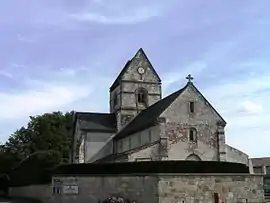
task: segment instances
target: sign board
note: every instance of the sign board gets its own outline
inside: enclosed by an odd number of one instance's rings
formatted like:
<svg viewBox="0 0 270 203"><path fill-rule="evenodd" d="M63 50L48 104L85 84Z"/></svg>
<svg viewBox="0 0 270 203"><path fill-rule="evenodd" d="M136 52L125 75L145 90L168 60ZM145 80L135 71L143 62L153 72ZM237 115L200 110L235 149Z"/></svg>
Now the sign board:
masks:
<svg viewBox="0 0 270 203"><path fill-rule="evenodd" d="M77 185L70 185L66 186L63 186L63 191L62 189L63 194L78 194L79 190L78 192L79 189Z"/></svg>

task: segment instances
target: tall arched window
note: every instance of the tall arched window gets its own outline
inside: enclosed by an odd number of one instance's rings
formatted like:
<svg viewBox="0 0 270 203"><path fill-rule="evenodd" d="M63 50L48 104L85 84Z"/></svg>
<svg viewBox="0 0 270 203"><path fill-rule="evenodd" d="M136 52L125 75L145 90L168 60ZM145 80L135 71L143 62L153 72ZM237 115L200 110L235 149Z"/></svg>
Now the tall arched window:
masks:
<svg viewBox="0 0 270 203"><path fill-rule="evenodd" d="M148 93L146 89L142 88L138 89L136 92L137 102L141 104L147 104L147 97Z"/></svg>
<svg viewBox="0 0 270 203"><path fill-rule="evenodd" d="M190 128L189 131L189 141L196 142L197 140L197 130L194 128Z"/></svg>

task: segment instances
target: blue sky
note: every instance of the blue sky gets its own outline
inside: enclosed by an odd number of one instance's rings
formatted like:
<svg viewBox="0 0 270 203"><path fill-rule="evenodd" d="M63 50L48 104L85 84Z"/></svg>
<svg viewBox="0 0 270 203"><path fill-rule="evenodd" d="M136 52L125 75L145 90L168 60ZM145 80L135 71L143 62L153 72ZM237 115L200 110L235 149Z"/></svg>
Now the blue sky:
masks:
<svg viewBox="0 0 270 203"><path fill-rule="evenodd" d="M28 122L28 116L59 110L65 111L69 110L103 112L108 112L108 89L119 72L128 59L132 57L139 48L143 48L163 81L163 97L182 87L186 82L185 78L188 73L193 74L195 84L227 121L226 134L228 144L238 148L253 157L270 156L270 106L268 102L270 98L270 1L266 0L255 1L235 0L218 1L214 0L195 1L173 0L139 0L135 1L119 0L57 0L11 0L0 2L0 141L4 142L8 138L9 134Z"/></svg>

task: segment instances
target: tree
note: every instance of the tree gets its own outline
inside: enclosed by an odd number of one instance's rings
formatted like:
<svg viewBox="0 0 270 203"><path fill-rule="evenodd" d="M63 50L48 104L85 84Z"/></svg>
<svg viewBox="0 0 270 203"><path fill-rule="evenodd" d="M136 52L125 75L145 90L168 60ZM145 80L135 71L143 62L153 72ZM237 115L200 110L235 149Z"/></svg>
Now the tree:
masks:
<svg viewBox="0 0 270 203"><path fill-rule="evenodd" d="M59 112L54 112L52 113L46 113L42 115L34 116L30 116L30 119L26 127L22 127L13 133L5 144L0 146L0 163L2 167L1 160L7 163L6 164L5 170L9 170L12 164L12 168L16 167L21 164L20 162L27 159L31 155L41 152L42 153L48 151L54 151L58 153L61 159L57 162L68 163L70 154L72 135L73 116L74 112L69 112L65 113ZM39 159L48 159L48 156L40 156ZM56 164L55 160L47 163ZM54 158L51 155L50 158Z"/></svg>

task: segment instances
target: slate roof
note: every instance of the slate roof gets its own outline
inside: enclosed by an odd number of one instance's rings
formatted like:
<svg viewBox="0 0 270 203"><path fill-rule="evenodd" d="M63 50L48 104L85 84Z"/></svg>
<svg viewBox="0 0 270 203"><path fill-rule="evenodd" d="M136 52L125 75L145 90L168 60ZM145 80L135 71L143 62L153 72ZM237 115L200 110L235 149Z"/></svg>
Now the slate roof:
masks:
<svg viewBox="0 0 270 203"><path fill-rule="evenodd" d="M255 167L266 166L270 166L270 157L265 157L261 158L252 158L251 160L254 168Z"/></svg>
<svg viewBox="0 0 270 203"><path fill-rule="evenodd" d="M153 67L150 61L145 53L141 47L134 56L134 57L127 62L124 67L119 74L116 79L113 83L111 87L110 86L110 91L114 90L114 89L119 83L123 75L126 71L132 61L139 51L140 52L144 55L144 56L150 65L150 67L154 73L157 77L160 83L161 81L161 80L157 73Z"/></svg>
<svg viewBox="0 0 270 203"><path fill-rule="evenodd" d="M105 113L96 113L80 112L76 112L75 117L75 121L80 120L81 122L80 128L83 130L89 131L93 131L112 132L116 132L117 130L117 125L116 118L115 114Z"/></svg>
<svg viewBox="0 0 270 203"><path fill-rule="evenodd" d="M118 139L123 138L129 135L143 130L150 126L154 125L158 118L163 112L164 110L168 108L179 95L185 90L188 85L192 85L192 86L201 96L221 119L224 123L226 126L226 122L207 100L193 84L192 82L188 82L183 88L179 90L160 100L154 104L140 112L137 116L120 131L114 138L114 139Z"/></svg>
<svg viewBox="0 0 270 203"><path fill-rule="evenodd" d="M124 129L119 132L114 138L115 139L119 139L140 131L145 129L148 127L152 126L157 120L157 119L162 113L165 109L169 107L169 106L183 91L186 88L187 84L185 87L160 100L154 104L147 108L143 110L129 123L124 128Z"/></svg>

